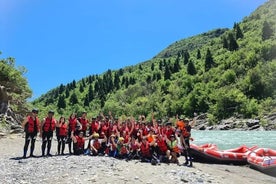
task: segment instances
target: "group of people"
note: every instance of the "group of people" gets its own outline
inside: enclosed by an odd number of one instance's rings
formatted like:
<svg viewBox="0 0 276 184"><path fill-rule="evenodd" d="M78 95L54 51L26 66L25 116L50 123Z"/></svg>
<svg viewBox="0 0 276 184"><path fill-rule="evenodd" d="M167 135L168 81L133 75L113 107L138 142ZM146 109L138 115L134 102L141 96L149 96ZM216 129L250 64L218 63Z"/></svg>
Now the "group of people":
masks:
<svg viewBox="0 0 276 184"><path fill-rule="evenodd" d="M30 151L30 157L35 157L33 153L35 148L35 141L38 134L42 139L41 151L43 156L51 156L51 148L54 132L56 133L58 143L57 148L57 155L65 155L65 145L68 144L69 154L79 155L84 154L84 155L99 156L103 155L127 160L135 159L139 159L144 162L149 162L155 165L162 162L167 163L175 163L180 165L179 158L181 155L185 156L185 163L182 165L192 166L192 160L190 153L191 128L195 123L195 118L191 121L186 118L176 116L175 124L169 121L164 124L161 120L155 120L152 114L152 122L146 122L145 116L140 116L137 121L132 117L122 122L117 118L113 118L111 111L107 117L102 114L89 120L86 111L82 113L81 117L77 117L75 113L71 114L68 120L62 116L57 121L54 117L54 111L49 111L47 117L40 122L37 109L33 109L29 116L23 121L22 125L25 131L25 141L23 158L27 158L28 146L31 142Z"/></svg>

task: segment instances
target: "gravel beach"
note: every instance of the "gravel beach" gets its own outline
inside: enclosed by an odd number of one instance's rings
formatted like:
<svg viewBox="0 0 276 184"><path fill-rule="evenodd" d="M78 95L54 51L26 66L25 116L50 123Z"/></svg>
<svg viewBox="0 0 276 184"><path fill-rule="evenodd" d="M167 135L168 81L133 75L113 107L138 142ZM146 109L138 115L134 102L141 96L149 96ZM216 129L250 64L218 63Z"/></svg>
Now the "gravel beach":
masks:
<svg viewBox="0 0 276 184"><path fill-rule="evenodd" d="M148 163L144 163L134 160L128 162L108 157L74 156L69 155L59 156L55 156L57 143L54 139L52 147L52 157L40 157L36 158L18 159L22 156L24 141L22 134L16 134L0 139L0 183L10 184L19 183L104 183L109 184L120 183L145 183L149 184L162 183L226 183L241 183L245 184L260 183L265 184L276 183L276 178L261 173L246 166L219 165L213 164L194 163L194 167L190 168L183 166L178 166L174 164L169 165L165 164L154 166ZM41 141L39 138L36 143L35 155L41 155L40 146L41 148ZM183 159L181 156L180 160L183 164Z"/></svg>

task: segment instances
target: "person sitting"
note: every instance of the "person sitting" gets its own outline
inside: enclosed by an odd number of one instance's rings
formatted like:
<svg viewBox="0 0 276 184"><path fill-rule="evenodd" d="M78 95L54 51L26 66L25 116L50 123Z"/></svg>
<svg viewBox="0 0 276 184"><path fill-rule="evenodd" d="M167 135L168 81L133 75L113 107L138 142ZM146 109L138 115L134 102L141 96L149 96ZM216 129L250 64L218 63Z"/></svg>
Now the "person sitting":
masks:
<svg viewBox="0 0 276 184"><path fill-rule="evenodd" d="M175 163L178 165L180 164L178 158L180 155L180 151L178 147L178 143L175 135L173 133L170 137L170 139L168 139L165 135L166 140L169 150L169 152L168 152L170 156L169 158L170 162Z"/></svg>
<svg viewBox="0 0 276 184"><path fill-rule="evenodd" d="M154 141L151 143L148 142L147 137L143 137L142 140L142 141L139 147L140 147L140 151L141 161L144 162L151 162L152 158L151 150L150 149L150 145L151 147L154 143Z"/></svg>
<svg viewBox="0 0 276 184"><path fill-rule="evenodd" d="M127 158L129 152L127 147L125 143L124 145L124 139L123 137L119 137L118 141L116 142L118 143L113 142L113 146L114 144L116 148L115 157L122 159Z"/></svg>
<svg viewBox="0 0 276 184"><path fill-rule="evenodd" d="M95 133L91 136L93 136L93 138L90 142L90 146L88 150L87 150L88 152L91 151L90 153L91 153L92 156L102 155L100 156L104 155L105 149L102 145L102 144L106 142L107 138L104 134L104 139L99 139L99 134L97 133Z"/></svg>
<svg viewBox="0 0 276 184"><path fill-rule="evenodd" d="M73 151L74 155L79 155L84 154L84 152L85 140L93 138L92 137L92 136L85 138L84 137L84 132L82 131L79 132L79 135L74 135L74 133L72 130L71 134L71 138L74 144L73 145Z"/></svg>

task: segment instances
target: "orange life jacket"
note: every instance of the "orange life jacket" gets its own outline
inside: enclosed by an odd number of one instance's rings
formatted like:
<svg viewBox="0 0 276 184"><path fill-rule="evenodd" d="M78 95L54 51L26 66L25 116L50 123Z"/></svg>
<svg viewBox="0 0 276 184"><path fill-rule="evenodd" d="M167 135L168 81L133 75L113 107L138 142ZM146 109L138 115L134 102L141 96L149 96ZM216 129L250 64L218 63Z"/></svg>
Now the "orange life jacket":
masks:
<svg viewBox="0 0 276 184"><path fill-rule="evenodd" d="M31 133L38 132L39 128L39 121L37 117L35 117L35 121L31 116L29 116L27 117L28 121L25 126L25 129L27 133Z"/></svg>
<svg viewBox="0 0 276 184"><path fill-rule="evenodd" d="M46 132L51 132L55 130L55 119L54 118L50 119L48 116L45 120L43 127L43 131Z"/></svg>

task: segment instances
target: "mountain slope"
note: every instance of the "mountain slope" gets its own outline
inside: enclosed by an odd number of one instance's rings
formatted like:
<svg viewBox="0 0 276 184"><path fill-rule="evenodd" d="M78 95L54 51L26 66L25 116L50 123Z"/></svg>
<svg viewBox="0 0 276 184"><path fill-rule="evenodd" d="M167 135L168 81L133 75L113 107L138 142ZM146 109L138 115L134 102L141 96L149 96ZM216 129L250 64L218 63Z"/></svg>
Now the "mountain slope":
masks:
<svg viewBox="0 0 276 184"><path fill-rule="evenodd" d="M33 105L44 111L51 109L57 109L58 113L67 115L74 111L79 112L86 110L91 115L95 115L102 111L106 113L111 110L116 116L129 115L137 116L143 114L150 116L151 112L155 112L156 116L160 118L177 114L183 114L187 116L192 116L193 112L208 113L210 121L229 117L235 115L245 117L252 117L268 113L275 110L276 104L275 96L276 76L276 22L276 2L272 0L261 6L249 16L239 23L234 23L233 29L217 29L202 34L178 41L162 51L152 59L139 64L113 71L109 70L101 75L92 75L65 85L62 84L34 101Z"/></svg>

